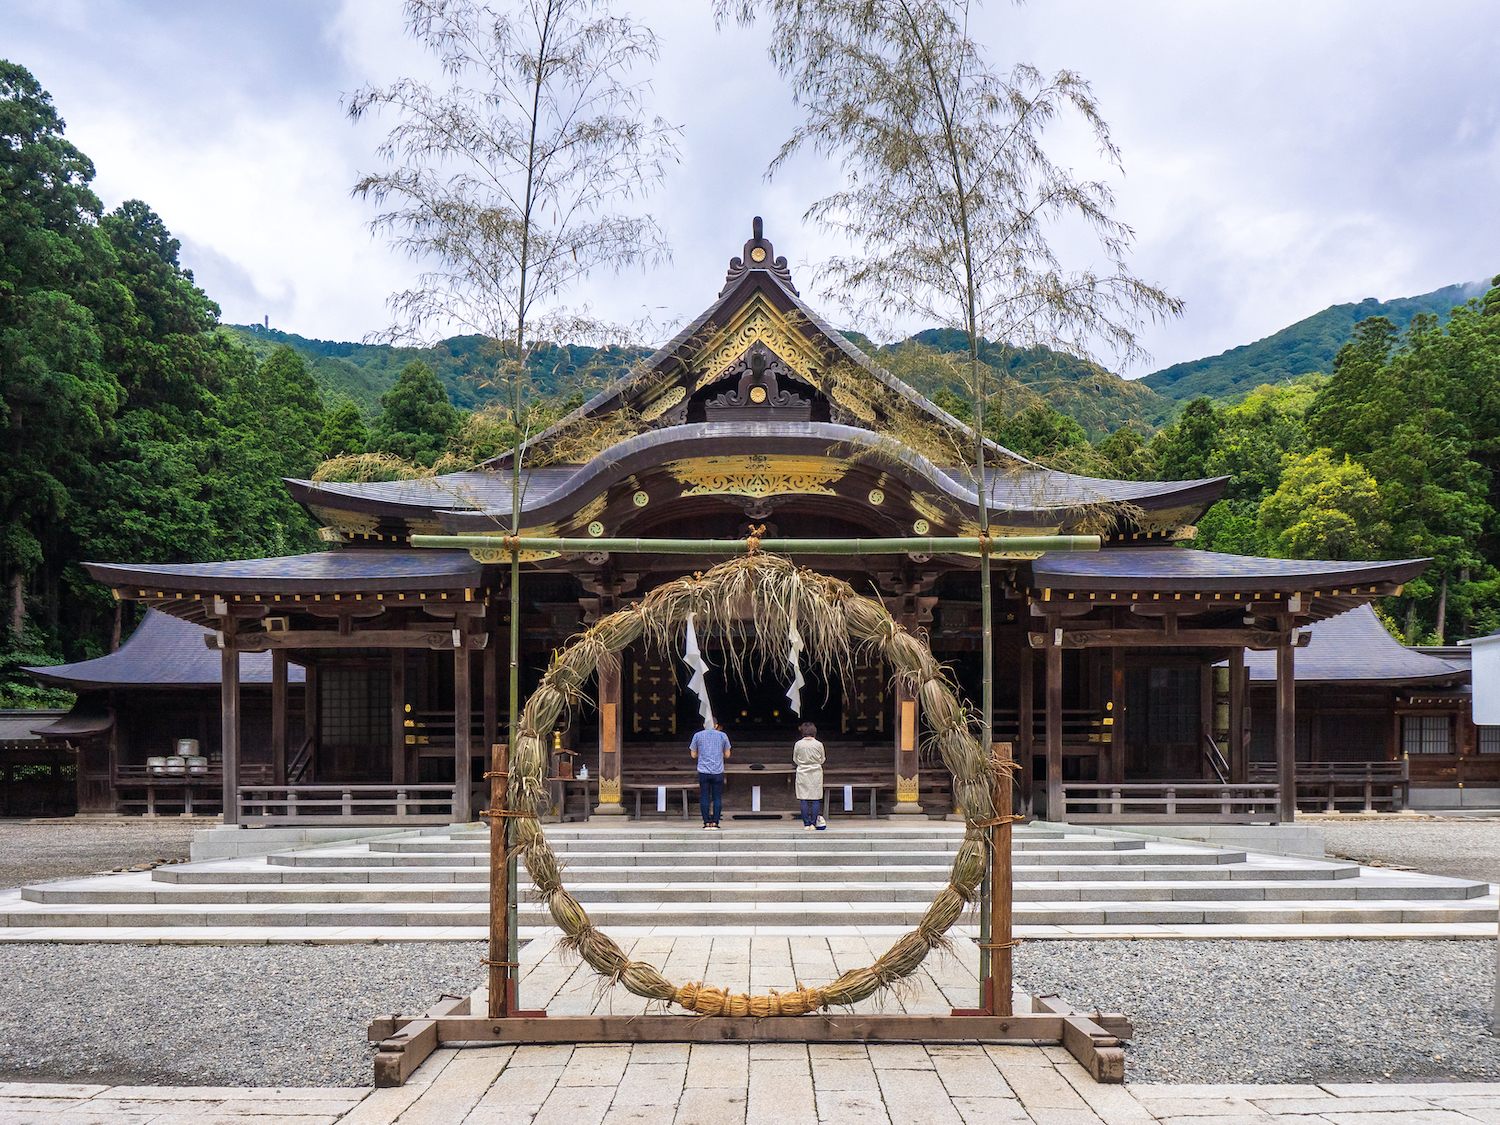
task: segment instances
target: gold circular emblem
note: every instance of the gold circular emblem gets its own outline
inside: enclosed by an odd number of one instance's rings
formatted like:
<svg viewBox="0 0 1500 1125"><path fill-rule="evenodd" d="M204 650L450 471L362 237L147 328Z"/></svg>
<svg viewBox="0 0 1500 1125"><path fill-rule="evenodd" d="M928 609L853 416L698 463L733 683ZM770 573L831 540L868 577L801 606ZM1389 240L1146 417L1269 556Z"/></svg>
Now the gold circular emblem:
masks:
<svg viewBox="0 0 1500 1125"><path fill-rule="evenodd" d="M757 263L764 262L767 256L766 251L763 247L756 247L751 250L750 256L752 260Z"/></svg>
<svg viewBox="0 0 1500 1125"><path fill-rule="evenodd" d="M647 505L649 501L649 495L644 491L636 491L632 498L633 502L636 507L643 507Z"/></svg>
<svg viewBox="0 0 1500 1125"><path fill-rule="evenodd" d="M605 529L601 521L591 521L587 528L588 534L592 537L599 537L603 536Z"/></svg>
<svg viewBox="0 0 1500 1125"><path fill-rule="evenodd" d="M767 398L767 392L764 386L757 385L750 388L749 395L751 402L758 404L763 404Z"/></svg>
<svg viewBox="0 0 1500 1125"><path fill-rule="evenodd" d="M868 495L869 502L873 505L878 505L882 504L885 497L883 491L877 488L870 491Z"/></svg>
<svg viewBox="0 0 1500 1125"><path fill-rule="evenodd" d="M920 536L926 536L930 531L930 523L925 519L918 519L913 525L914 533Z"/></svg>

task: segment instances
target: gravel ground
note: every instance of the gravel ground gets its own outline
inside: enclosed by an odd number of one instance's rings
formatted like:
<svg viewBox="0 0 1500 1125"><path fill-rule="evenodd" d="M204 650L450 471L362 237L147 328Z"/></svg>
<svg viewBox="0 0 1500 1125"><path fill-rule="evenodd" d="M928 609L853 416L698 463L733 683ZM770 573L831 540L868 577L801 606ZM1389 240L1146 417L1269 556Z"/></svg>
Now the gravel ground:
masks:
<svg viewBox="0 0 1500 1125"><path fill-rule="evenodd" d="M1327 854L1365 862L1372 860L1414 869L1428 874L1463 877L1500 884L1500 819L1457 818L1387 819L1357 820L1341 818L1306 818L1323 829Z"/></svg>
<svg viewBox="0 0 1500 1125"><path fill-rule="evenodd" d="M10 889L34 883L174 859L187 859L193 831L217 824L217 818L172 818L153 819L137 818L106 819L0 820L0 889Z"/></svg>
<svg viewBox="0 0 1500 1125"><path fill-rule="evenodd" d="M1484 941L1162 941L1028 942L1016 952L1017 985L1039 993L1057 992L1080 1006L1127 1012L1137 1035L1125 1054L1131 1082L1238 1082L1500 1080L1500 1043L1488 1031L1495 949ZM0 1080L65 1081L181 1085L363 1085L370 1081L373 1048L364 1041L365 1022L375 1014L422 1010L442 994L467 992L481 982L483 943L246 947L7 945L0 954L0 1025L26 1031L0 1038Z"/></svg>
<svg viewBox="0 0 1500 1125"><path fill-rule="evenodd" d="M1491 941L1180 941L1025 942L1014 955L1017 985L1034 993L1057 992L1076 1006L1123 1012L1133 1020L1136 1036L1125 1053L1128 1081L1180 1083L1291 1083L1337 1081L1500 1080L1500 1041L1489 1033L1497 949Z"/></svg>
<svg viewBox="0 0 1500 1125"><path fill-rule="evenodd" d="M157 1085L360 1086L371 1083L374 1048L364 1040L367 1021L377 1015L425 1010L445 992L466 994L483 981L484 943L405 943L388 945L254 946L0 945L0 1026L13 1030L0 1038L0 1081L80 1081L94 1083Z"/></svg>

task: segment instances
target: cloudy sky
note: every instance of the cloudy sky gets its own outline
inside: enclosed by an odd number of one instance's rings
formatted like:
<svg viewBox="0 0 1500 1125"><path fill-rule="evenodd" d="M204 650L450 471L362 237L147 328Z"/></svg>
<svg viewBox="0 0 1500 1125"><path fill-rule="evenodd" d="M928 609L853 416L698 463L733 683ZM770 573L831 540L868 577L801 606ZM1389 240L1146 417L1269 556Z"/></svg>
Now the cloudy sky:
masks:
<svg viewBox="0 0 1500 1125"><path fill-rule="evenodd" d="M1248 0L1035 0L1023 8L992 1L974 25L994 64L1074 69L1091 80L1125 158L1117 214L1138 231L1132 268L1187 301L1184 318L1144 333L1155 363L1125 372L1131 376L1254 340L1333 303L1411 295L1500 273L1500 5L1488 0ZM53 95L73 141L97 163L96 188L108 207L139 197L156 209L183 244L183 260L231 322L260 321L314 338L357 339L388 324L387 296L407 282L412 266L369 235L370 206L349 196L359 172L375 169L380 123L350 124L340 99L363 84L432 73L432 63L404 33L399 0L0 0L0 55L27 66ZM820 258L841 248L801 222L806 205L839 185L838 168L808 156L767 183L765 165L798 118L785 88L767 64L759 31L713 28L707 0L638 0L620 5L646 19L664 41L653 83L655 110L682 129L681 162L651 202L673 245L674 261L644 277L594 277L586 294L595 311L619 320L688 318L712 300L756 213L801 283ZM1052 141L1064 161L1083 160L1087 152L1065 128Z"/></svg>

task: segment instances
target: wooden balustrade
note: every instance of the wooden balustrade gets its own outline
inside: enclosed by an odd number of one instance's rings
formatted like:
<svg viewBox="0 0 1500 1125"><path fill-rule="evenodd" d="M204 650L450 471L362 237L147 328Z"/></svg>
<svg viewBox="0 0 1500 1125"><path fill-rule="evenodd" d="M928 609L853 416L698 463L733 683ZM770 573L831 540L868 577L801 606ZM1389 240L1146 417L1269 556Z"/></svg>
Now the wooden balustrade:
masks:
<svg viewBox="0 0 1500 1125"><path fill-rule="evenodd" d="M447 824L453 822L454 783L442 783L366 785L334 784L242 785L237 790L241 825L360 826Z"/></svg>
<svg viewBox="0 0 1500 1125"><path fill-rule="evenodd" d="M1274 784L1234 784L1164 781L1139 783L1068 782L1063 784L1064 820L1075 823L1153 824L1157 823L1277 823L1278 786Z"/></svg>

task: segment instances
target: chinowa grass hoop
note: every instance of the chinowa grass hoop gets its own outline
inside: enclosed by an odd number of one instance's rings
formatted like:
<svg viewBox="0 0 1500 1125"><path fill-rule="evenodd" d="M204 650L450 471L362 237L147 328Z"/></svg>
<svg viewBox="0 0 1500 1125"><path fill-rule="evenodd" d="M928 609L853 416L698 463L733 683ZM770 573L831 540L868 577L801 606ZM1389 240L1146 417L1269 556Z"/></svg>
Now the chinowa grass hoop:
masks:
<svg viewBox="0 0 1500 1125"><path fill-rule="evenodd" d="M752 553L658 587L637 604L608 615L575 639L558 655L525 705L510 761L507 804L515 814L512 846L564 935L563 942L603 977L635 994L704 1015L753 1016L801 1015L829 1007L853 1005L913 973L932 949L947 947L946 933L976 896L987 862L984 826L996 818L993 795L1001 766L986 757L965 709L924 640L897 624L880 601L857 594L848 583L800 568L780 556ZM917 701L926 731L924 748L936 750L951 774L967 827L945 888L938 892L915 929L903 935L871 966L846 972L827 985L764 995L735 994L697 982L674 986L649 964L628 959L615 941L594 926L582 906L565 890L556 858L536 818L547 802L545 771L548 733L595 669L639 639L664 651L675 644L691 613L702 629L723 634L732 671L742 676L746 662L791 676L786 639L794 624L805 642L806 658L824 674L846 678L856 658L885 660Z"/></svg>

